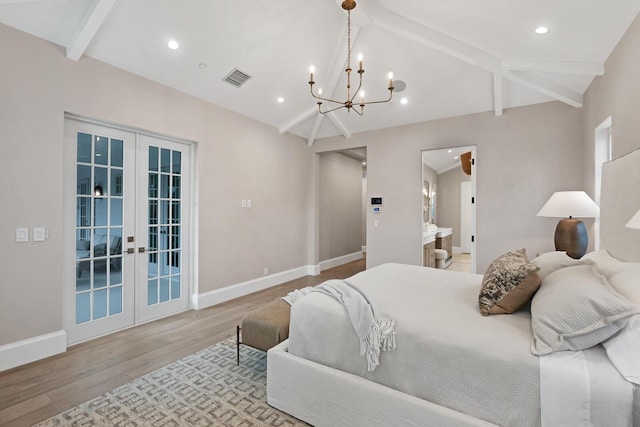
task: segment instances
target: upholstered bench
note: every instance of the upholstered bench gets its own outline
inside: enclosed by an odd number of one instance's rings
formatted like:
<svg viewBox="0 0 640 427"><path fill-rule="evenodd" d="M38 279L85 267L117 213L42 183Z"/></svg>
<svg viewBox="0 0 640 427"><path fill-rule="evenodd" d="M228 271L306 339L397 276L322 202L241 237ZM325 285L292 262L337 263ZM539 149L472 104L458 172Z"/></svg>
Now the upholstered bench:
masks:
<svg viewBox="0 0 640 427"><path fill-rule="evenodd" d="M245 315L241 320L241 324L237 326L237 363L239 366L240 358L240 343L251 347L266 351L288 338L289 333L290 311L290 305L279 297L278 299Z"/></svg>
<svg viewBox="0 0 640 427"><path fill-rule="evenodd" d="M448 257L448 253L446 250L442 249L435 249L435 253L436 267L437 268L441 269L446 268L446 262Z"/></svg>

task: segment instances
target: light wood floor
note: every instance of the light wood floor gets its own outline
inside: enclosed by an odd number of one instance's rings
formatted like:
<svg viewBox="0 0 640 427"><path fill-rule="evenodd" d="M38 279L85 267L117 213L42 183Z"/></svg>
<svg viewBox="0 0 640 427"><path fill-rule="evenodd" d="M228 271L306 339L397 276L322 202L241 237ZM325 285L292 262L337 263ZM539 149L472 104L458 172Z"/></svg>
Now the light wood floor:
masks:
<svg viewBox="0 0 640 427"><path fill-rule="evenodd" d="M235 333L235 328L244 314L260 305L282 296L295 289L315 285L332 278L345 278L365 269L364 259L323 271L320 276L308 276L259 292L199 311L191 310L166 318L119 332L71 347L65 353L0 373L0 426L30 426L77 405L107 392L134 379L223 340Z"/></svg>

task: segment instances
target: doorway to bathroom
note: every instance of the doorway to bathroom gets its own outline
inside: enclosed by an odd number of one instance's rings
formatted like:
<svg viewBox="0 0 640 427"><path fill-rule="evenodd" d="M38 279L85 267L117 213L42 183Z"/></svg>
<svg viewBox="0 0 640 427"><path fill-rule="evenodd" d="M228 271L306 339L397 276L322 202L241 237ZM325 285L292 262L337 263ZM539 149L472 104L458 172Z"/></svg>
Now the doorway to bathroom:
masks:
<svg viewBox="0 0 640 427"><path fill-rule="evenodd" d="M432 150L422 150L422 189L421 216L423 224L422 231L422 244L423 266L469 272L476 272L476 172L475 168L476 146L463 146Z"/></svg>

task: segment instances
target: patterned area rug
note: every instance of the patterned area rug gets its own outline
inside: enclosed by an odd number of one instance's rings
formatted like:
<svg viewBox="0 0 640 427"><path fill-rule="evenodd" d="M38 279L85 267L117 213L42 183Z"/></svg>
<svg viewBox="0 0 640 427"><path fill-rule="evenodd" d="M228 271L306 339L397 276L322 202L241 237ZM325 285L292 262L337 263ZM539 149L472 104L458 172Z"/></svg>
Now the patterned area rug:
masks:
<svg viewBox="0 0 640 427"><path fill-rule="evenodd" d="M266 353L245 346L241 347L241 365L236 367L235 337L229 339L182 359L38 424L38 426L232 426L305 426L306 424L269 406L266 402Z"/></svg>

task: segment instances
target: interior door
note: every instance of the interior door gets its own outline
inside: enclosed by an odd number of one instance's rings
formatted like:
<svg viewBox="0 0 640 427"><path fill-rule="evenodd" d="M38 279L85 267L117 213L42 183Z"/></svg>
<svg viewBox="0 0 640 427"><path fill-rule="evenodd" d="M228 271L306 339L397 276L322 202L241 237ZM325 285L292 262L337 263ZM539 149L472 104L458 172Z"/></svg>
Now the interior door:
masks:
<svg viewBox="0 0 640 427"><path fill-rule="evenodd" d="M186 261L190 259L189 250L190 188L189 184L190 168L190 145L147 135L139 135L139 184L138 211L145 214L138 215L138 230L136 255L137 273L136 322L143 322L169 315L188 308L189 304L189 269Z"/></svg>
<svg viewBox="0 0 640 427"><path fill-rule="evenodd" d="M65 242L67 263L65 270L65 326L69 343L75 343L132 325L134 321L134 288L135 272L134 259L122 253L126 236L133 235L135 228L135 154L136 134L68 119L65 122Z"/></svg>
<svg viewBox="0 0 640 427"><path fill-rule="evenodd" d="M67 118L65 122L65 260L64 276L65 290L65 326L69 345L178 312L189 308L190 258L190 176L191 148L189 144L100 125L86 121Z"/></svg>

